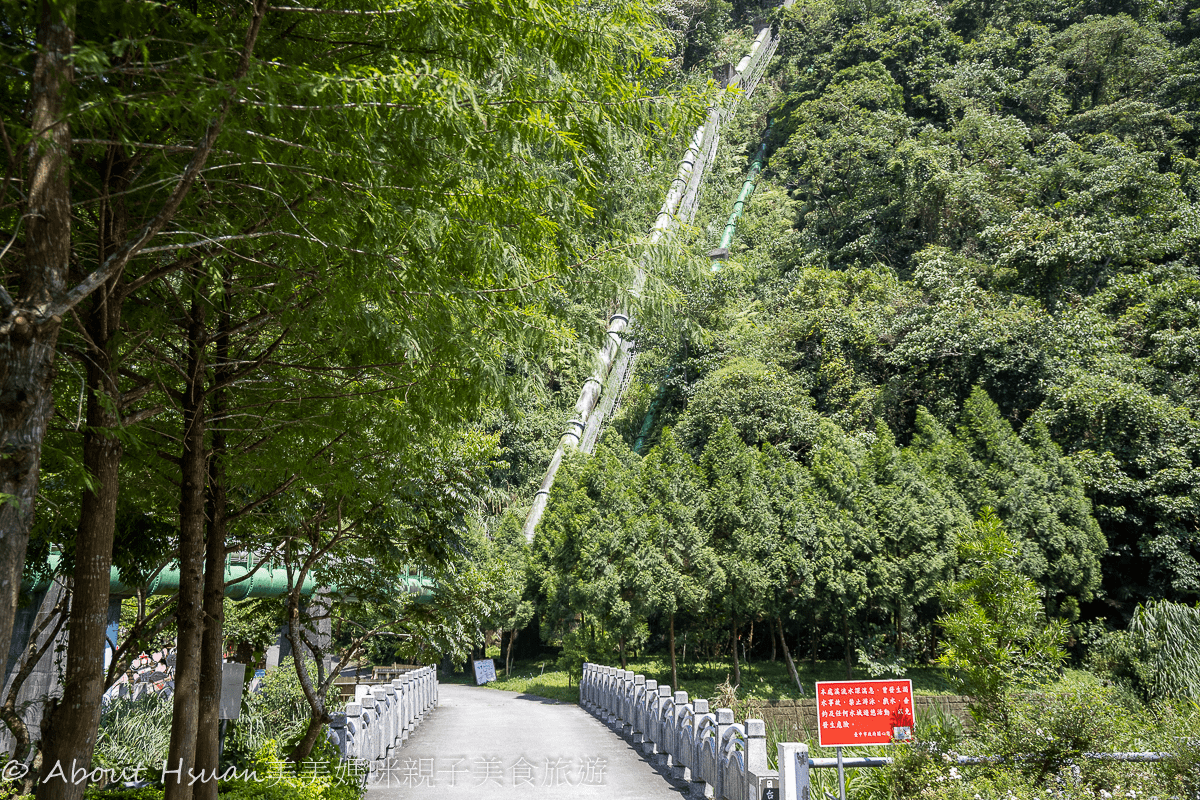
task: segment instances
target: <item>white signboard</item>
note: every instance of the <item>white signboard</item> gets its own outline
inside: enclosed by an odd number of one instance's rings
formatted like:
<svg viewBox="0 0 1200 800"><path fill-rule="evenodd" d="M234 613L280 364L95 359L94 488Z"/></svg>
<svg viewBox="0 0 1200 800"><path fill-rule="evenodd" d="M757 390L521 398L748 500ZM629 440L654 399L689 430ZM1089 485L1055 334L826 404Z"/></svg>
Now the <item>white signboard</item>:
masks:
<svg viewBox="0 0 1200 800"><path fill-rule="evenodd" d="M232 662L224 662L222 666L222 686L219 704L219 720L237 720L239 716L245 678L246 665Z"/></svg>
<svg viewBox="0 0 1200 800"><path fill-rule="evenodd" d="M473 663L477 685L482 685L496 680L495 668L493 659L476 660Z"/></svg>

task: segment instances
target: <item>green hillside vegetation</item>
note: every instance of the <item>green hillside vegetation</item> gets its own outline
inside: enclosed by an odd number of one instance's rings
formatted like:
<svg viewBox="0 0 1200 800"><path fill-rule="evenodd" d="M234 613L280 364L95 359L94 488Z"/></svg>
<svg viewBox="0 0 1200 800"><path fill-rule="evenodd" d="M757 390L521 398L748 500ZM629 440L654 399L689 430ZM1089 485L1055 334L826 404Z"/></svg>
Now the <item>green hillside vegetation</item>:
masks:
<svg viewBox="0 0 1200 800"><path fill-rule="evenodd" d="M1018 698L1042 691L1055 709L1073 696L1145 722L1125 743L1164 748L1200 720L1195 686L1200 570L1200 183L1196 160L1200 134L1200 8L1193 3L799 2L770 16L782 39L776 63L723 140L699 216L685 238L697 258L715 247L751 157L765 137L768 161L729 255L695 282L679 276L683 323L639 320L637 372L623 404L592 455L572 455L561 471L526 562L528 593L545 642L561 647L558 665L576 675L583 660L632 665L672 687L692 686L683 655L716 665L744 695L799 696L789 661L804 679L939 673L945 688L971 694L982 741L992 748L1038 705ZM1090 798L1121 784L1148 791L1194 791L1149 768L1120 778L1090 776L1070 789ZM1036 795L1064 762L1011 782ZM771 663L769 687L745 665Z"/></svg>
<svg viewBox="0 0 1200 800"><path fill-rule="evenodd" d="M67 592L46 623L71 634L60 676L67 695L35 730L19 716L16 685L0 701L18 761L107 765L128 757L142 736L182 769L220 765L217 706L224 649L257 664L285 621L294 643L323 604L301 596L305 580L330 588L331 644L276 677L287 719L257 707L230 740L229 762L338 760L321 735L336 705L323 664L463 663L492 651L505 688L575 701L584 661L624 666L721 703L810 696L814 680L906 675L921 692L970 695L971 726L933 719L892 769L854 778L855 797L1010 798L1198 797L1200 690L1200 0L796 0L529 1L377 0L272 5L266 1L43 0L0 8L0 537L0 651L7 646L18 607L54 578ZM724 126L696 216L654 249L644 239L693 129L723 97L712 68L738 62L765 23L780 45L758 87ZM635 369L593 452L567 454L533 542L521 526L616 309L630 311ZM102 715L101 698L143 650L176 644L177 689L167 707L139 700ZM223 597L224 559L243 550L267 557L289 593L239 602ZM710 261L752 156L765 142L766 164L726 261ZM1160 766L1079 768L1078 753L1116 748L1170 751ZM246 787L173 783L128 797L203 800L253 793ZM130 589L111 666L104 669L111 568ZM0 784L0 794L79 800L84 789L49 786L35 771ZM943 757L953 750L1033 759L955 775ZM177 596L144 594L160 569L179 571ZM399 588L418 571L438 587L425 604ZM307 785L312 797L357 797L357 789ZM26 681L40 655L29 648L15 673ZM650 276L636 298L624 297L639 267Z"/></svg>
<svg viewBox="0 0 1200 800"><path fill-rule="evenodd" d="M593 456L576 456L560 479L533 550L533 572L544 627L587 651L619 654L623 643L688 631L700 647L731 656L731 638L781 619L792 648L879 667L928 662L941 652L942 585L962 577L960 541L989 508L1012 540L1016 569L1036 585L1046 617L1068 626L1072 656L1081 662L1106 628L1124 629L1138 605L1158 598L1188 604L1200 600L1200 340L1195 79L1200 18L1189 6L993 5L902 3L848 6L804 1L774 15L783 40L772 73L726 143L717 172L737 177L771 117L768 167L741 226L731 259L685 290L686 326L643 325L635 335L643 352L630 396ZM691 237L697 253L712 247L728 210L731 189L717 179ZM648 443L636 454L632 448L652 400L661 393Z"/></svg>

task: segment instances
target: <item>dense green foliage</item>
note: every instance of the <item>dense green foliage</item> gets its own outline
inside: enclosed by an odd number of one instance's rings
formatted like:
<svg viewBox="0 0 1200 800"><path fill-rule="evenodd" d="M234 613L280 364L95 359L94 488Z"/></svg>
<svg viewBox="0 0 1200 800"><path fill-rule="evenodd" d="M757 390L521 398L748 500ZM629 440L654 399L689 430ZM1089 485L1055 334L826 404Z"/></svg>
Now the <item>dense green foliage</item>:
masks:
<svg viewBox="0 0 1200 800"><path fill-rule="evenodd" d="M918 740L912 745L887 748L896 762L880 770L856 770L849 780L853 796L874 800L919 797L935 800L1027 800L1057 798L1065 800L1123 797L1193 797L1196 787L1196 764L1200 758L1196 706L1185 704L1159 704L1149 709L1112 688L1091 681L1072 688L1044 688L1031 695L1011 699L1005 722L993 720L967 731L950 731L939 725L918 725ZM1139 752L1149 750L1170 750L1172 757L1157 763L1134 763L1088 758L1083 754L1102 752ZM973 765L957 764L958 754L1000 756L999 762Z"/></svg>
<svg viewBox="0 0 1200 800"><path fill-rule="evenodd" d="M557 565L540 583L550 617L566 632L580 613L601 628L613 591L592 592L612 563L625 565L636 544L614 559L576 545L598 529L632 537L639 517L616 499L643 494L657 450L647 448L640 463L627 452L660 385L664 397L649 443L683 449L703 476L690 496L701 538L717 554L706 597L685 619L692 635L729 657L731 629L783 618L788 637L811 638L813 653L892 671L942 654L943 583L972 579L971 559L962 557L973 525L990 507L1011 540L1010 567L1031 586L1030 609L1070 628L1070 653L1079 661L1107 629L1125 629L1139 604L1156 598L1194 604L1200 597L1200 389L1197 383L1200 193L1197 177L1196 14L1192 4L890 2L848 5L806 0L776 14L781 57L721 153L715 172L733 184L771 114L769 164L739 229L732 259L687 291L690 328L643 327L638 339L651 346L614 430L592 461L575 465L542 525L543 563ZM694 246L703 251L716 244L732 191L718 184L698 218ZM665 646L663 618L644 606L651 646ZM1145 665L1163 648L1152 644L1131 646ZM568 573L576 590L569 601L558 586ZM626 586L630 608L647 595Z"/></svg>
<svg viewBox="0 0 1200 800"><path fill-rule="evenodd" d="M1047 680L1064 660L1065 625L1061 619L1047 625L1036 584L1017 570L1016 552L994 512L989 508L960 546L962 580L947 584L942 597L948 612L937 620L944 631L944 652L939 660L951 670L961 694L971 697L975 714L979 720L1004 714L1006 697L1016 688L1030 688Z"/></svg>
<svg viewBox="0 0 1200 800"><path fill-rule="evenodd" d="M17 317L12 300L47 274L37 255L46 235L66 256L50 290L55 310L44 340L59 369L36 390L53 396L59 413L21 446L43 456L27 578L43 577L55 547L59 572L80 590L71 609L104 608L109 555L125 583L137 588L173 561L184 575L177 604L153 598L132 619L146 636L126 639L107 681L154 635L178 637L180 682L171 747L189 759L194 740L214 756L216 715L195 721L202 627L212 633L221 603L200 609L200 574L241 549L267 556L295 587L308 579L339 589L334 609L338 656L463 657L499 616L520 628L530 609L491 592L506 578L483 535L502 450L517 405L570 373L604 332L600 322L643 251L639 238L670 163L661 156L703 110L705 86L681 80L666 27L642 0L601 5L570 2L348 2L332 8L216 1L187 4L94 0L5 3L0 14L0 115L5 161L0 189L0 317ZM74 658L64 680L88 687L62 714L61 760L89 760L103 682L95 676L103 641L74 627L74 647L87 641L96 658ZM46 96L61 113L63 167L45 179L71 217L47 235L30 228L30 187L43 147L32 110ZM322 671L300 675L313 725L291 756L302 758L326 717ZM412 569L433 575L442 587L433 603L419 607L396 585ZM54 31L69 67L54 84L40 65ZM637 309L650 315L669 293L655 276ZM219 672L220 633L204 658L206 676ZM302 622L298 589L281 606ZM389 649L369 640L386 634L405 644ZM253 653L261 638L231 629ZM13 533L23 548L30 526Z"/></svg>

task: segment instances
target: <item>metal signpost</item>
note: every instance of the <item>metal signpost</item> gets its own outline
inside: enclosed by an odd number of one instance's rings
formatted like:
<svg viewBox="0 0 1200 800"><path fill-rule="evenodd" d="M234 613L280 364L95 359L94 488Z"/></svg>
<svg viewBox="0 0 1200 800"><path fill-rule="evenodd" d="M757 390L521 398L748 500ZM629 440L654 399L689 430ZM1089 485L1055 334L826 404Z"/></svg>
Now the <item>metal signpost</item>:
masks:
<svg viewBox="0 0 1200 800"><path fill-rule="evenodd" d="M823 747L836 747L840 800L846 800L844 765L842 748L846 746L886 744L911 740L915 717L911 680L824 681L816 683L819 744Z"/></svg>

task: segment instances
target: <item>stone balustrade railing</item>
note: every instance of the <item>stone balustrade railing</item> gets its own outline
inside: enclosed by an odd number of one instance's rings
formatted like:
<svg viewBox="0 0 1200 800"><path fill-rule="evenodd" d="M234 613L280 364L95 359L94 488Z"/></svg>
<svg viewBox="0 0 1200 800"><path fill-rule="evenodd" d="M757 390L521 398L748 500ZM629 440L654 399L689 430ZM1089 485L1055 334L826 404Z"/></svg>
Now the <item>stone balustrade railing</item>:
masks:
<svg viewBox="0 0 1200 800"><path fill-rule="evenodd" d="M689 782L691 797L718 800L760 800L763 789L779 787L779 774L768 767L765 723L757 718L735 723L733 710L721 708L711 711L706 699L689 699L688 694L625 670L585 662L580 683L580 705L629 740L657 765L666 768L674 779Z"/></svg>
<svg viewBox="0 0 1200 800"><path fill-rule="evenodd" d="M329 729L329 737L337 746L343 758L363 761L372 766L381 765L410 736L427 712L437 704L438 686L436 666L416 669L385 683L357 686L355 702L348 702L344 713L334 714Z"/></svg>

